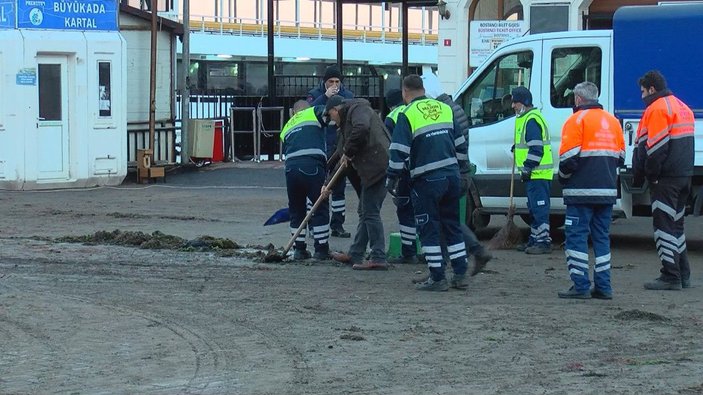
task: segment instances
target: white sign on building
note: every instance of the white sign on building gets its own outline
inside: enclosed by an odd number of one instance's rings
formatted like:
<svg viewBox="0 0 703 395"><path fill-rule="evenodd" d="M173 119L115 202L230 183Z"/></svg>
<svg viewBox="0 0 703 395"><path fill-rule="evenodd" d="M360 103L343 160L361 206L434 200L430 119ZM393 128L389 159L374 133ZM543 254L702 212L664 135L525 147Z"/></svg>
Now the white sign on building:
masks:
<svg viewBox="0 0 703 395"><path fill-rule="evenodd" d="M516 21L494 20L478 20L470 22L469 62L471 67L477 67L500 45L504 42L514 38L523 36L527 30L527 24L522 20Z"/></svg>

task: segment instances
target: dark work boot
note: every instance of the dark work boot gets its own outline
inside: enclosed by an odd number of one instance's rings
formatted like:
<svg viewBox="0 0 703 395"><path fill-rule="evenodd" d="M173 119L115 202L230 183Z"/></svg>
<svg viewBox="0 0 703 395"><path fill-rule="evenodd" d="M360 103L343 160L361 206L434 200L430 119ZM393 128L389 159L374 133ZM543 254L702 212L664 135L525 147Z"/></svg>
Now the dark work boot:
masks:
<svg viewBox="0 0 703 395"><path fill-rule="evenodd" d="M682 290L682 284L680 281L674 282L669 282L665 281L660 278L658 278L650 282L644 283L644 288L648 290Z"/></svg>
<svg viewBox="0 0 703 395"><path fill-rule="evenodd" d="M595 299L611 300L613 296L611 292L605 292L596 288L594 288L590 291L591 293L591 297Z"/></svg>
<svg viewBox="0 0 703 395"><path fill-rule="evenodd" d="M332 237L343 238L350 238L351 236L351 234L345 230L346 229L340 227L339 229L332 229L331 231L331 235Z"/></svg>
<svg viewBox="0 0 703 395"><path fill-rule="evenodd" d="M455 289L464 290L468 288L468 280L465 274L461 274L463 275L454 275L450 282L450 286Z"/></svg>
<svg viewBox="0 0 703 395"><path fill-rule="evenodd" d="M558 296L559 298L570 299L591 299L592 296L589 290L584 292L578 291L572 285L572 287L565 291L560 291L558 292Z"/></svg>
<svg viewBox="0 0 703 395"><path fill-rule="evenodd" d="M493 257L489 252L483 251L481 254L474 256L474 265L470 272L470 276L475 276L484 269L486 265Z"/></svg>
<svg viewBox="0 0 703 395"><path fill-rule="evenodd" d="M552 248L551 244L545 244L539 243L532 246L527 247L524 252L528 254L534 255L541 254L551 254L552 252Z"/></svg>
<svg viewBox="0 0 703 395"><path fill-rule="evenodd" d="M310 252L305 249L294 249L293 259L296 260L305 260L311 258L311 256Z"/></svg>
<svg viewBox="0 0 703 395"><path fill-rule="evenodd" d="M691 284L690 279L691 278L685 279L682 278L681 284L683 289L690 288L691 288Z"/></svg>
<svg viewBox="0 0 703 395"><path fill-rule="evenodd" d="M449 287L447 280L444 278L438 281L434 281L430 276L425 282L417 284L416 287L417 290L425 291L429 291L440 292L448 291Z"/></svg>
<svg viewBox="0 0 703 395"><path fill-rule="evenodd" d="M326 244L324 244L324 247L318 247L314 253L313 255L313 259L318 260L328 260L332 259L332 258L329 251L329 246Z"/></svg>

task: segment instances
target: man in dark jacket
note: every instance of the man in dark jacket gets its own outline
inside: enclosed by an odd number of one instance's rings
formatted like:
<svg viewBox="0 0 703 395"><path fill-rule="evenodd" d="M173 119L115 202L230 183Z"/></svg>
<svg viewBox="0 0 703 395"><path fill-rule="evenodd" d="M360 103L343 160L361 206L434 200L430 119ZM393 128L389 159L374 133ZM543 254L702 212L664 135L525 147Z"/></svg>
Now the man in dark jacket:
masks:
<svg viewBox="0 0 703 395"><path fill-rule="evenodd" d="M307 101L311 106L326 105L329 99L334 95L338 95L346 99L350 99L354 97L353 93L349 90L345 88L342 82L343 77L339 69L335 66L329 66L326 69L321 82L319 86L308 93ZM330 224L331 232L331 236L335 237L346 238L350 238L350 233L345 230L343 226L345 218L345 196L346 178L342 177L333 188L330 204L332 213ZM337 136L337 124L331 123L326 128L326 134L327 148L326 152L328 159L335 152Z"/></svg>
<svg viewBox="0 0 703 395"><path fill-rule="evenodd" d="M639 85L646 108L639 124L635 148L633 155L634 186L642 185L646 179L649 183L654 233L657 251L662 264L659 278L645 284L645 288L651 290L678 290L690 287L690 267L684 230L684 219L687 200L690 193L695 160L694 115L690 108L672 93L668 88L664 77L659 71L651 70L639 79Z"/></svg>
<svg viewBox="0 0 703 395"><path fill-rule="evenodd" d="M339 125L338 144L332 163L338 157L340 162L350 164L360 177L361 187L358 212L359 221L354 239L348 253L332 253L333 258L339 262L351 263L354 270L387 270L385 250L384 230L380 212L386 194L385 183L385 171L388 161L388 151L390 143L390 135L386 130L380 117L371 107L369 102L363 99L344 100L342 96L334 96L327 101L326 114ZM371 250L369 259L364 261L367 243Z"/></svg>
<svg viewBox="0 0 703 395"><path fill-rule="evenodd" d="M285 167L287 192L288 192L291 233L294 234L306 215L306 199L313 201L317 200L325 180L326 161L324 128L326 124L323 118L324 106L309 107L307 102L301 100L295 103L293 108L294 114L286 124L281 132L280 137L286 157ZM328 237L329 233L329 213L326 201L319 206L318 211L314 213L310 221L314 240L315 253L314 258L320 260L328 259L329 255ZM310 254L307 250L305 230L296 238L294 248L294 260L301 260L310 258Z"/></svg>
<svg viewBox="0 0 703 395"><path fill-rule="evenodd" d="M388 179L385 187L395 195L400 173L407 167L410 174L416 226L431 276L424 282L417 285L417 289L427 291L447 291L449 287L445 274L439 233L443 231L454 274L450 286L464 290L468 285L466 277L467 268L466 247L463 240L459 220L459 200L468 188L468 145L459 125L455 121L451 107L436 100L426 97L422 79L417 75L409 75L403 79L403 97L408 106L398 117L394 130L387 171Z"/></svg>

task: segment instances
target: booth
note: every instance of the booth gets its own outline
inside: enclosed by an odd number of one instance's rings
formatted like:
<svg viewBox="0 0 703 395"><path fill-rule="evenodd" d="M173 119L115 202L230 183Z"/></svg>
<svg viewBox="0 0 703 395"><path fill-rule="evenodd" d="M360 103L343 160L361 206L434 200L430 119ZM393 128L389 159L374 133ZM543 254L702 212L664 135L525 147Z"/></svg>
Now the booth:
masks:
<svg viewBox="0 0 703 395"><path fill-rule="evenodd" d="M46 0L0 0L0 126L0 188L19 190L119 185L127 174L126 139L127 134L126 107L126 43L118 29L118 0L88 0L80 1Z"/></svg>

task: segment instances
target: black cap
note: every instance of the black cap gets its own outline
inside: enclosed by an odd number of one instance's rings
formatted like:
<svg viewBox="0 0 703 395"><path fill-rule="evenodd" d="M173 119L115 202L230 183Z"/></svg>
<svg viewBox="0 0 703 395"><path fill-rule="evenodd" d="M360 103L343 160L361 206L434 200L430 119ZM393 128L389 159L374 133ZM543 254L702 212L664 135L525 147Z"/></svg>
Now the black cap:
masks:
<svg viewBox="0 0 703 395"><path fill-rule="evenodd" d="M519 86L512 90L512 103L521 103L526 106L532 106L532 95L528 89L523 86Z"/></svg>
<svg viewBox="0 0 703 395"><path fill-rule="evenodd" d="M339 70L336 66L328 66L325 70L324 76L323 77L323 81L325 82L331 78L337 78L341 80L342 76Z"/></svg>
<svg viewBox="0 0 703 395"><path fill-rule="evenodd" d="M399 89L391 89L386 93L385 98L386 104L388 108L392 108L404 103L403 102L402 91Z"/></svg>
<svg viewBox="0 0 703 395"><path fill-rule="evenodd" d="M336 107L343 104L345 100L342 96L338 95L334 95L328 99L326 104L324 114L328 114L330 109L334 107Z"/></svg>

